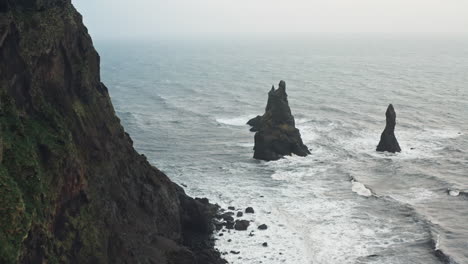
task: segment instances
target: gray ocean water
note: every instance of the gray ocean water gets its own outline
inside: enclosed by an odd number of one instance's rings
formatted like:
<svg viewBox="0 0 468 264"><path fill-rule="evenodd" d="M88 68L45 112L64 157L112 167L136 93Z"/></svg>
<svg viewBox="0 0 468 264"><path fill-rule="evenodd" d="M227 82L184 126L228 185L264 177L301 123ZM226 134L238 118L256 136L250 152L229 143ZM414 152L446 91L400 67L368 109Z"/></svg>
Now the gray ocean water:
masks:
<svg viewBox="0 0 468 264"><path fill-rule="evenodd" d="M291 37L140 41L100 41L96 43L101 56L103 82L107 84L118 116L134 140L136 148L174 181L187 186L186 191L191 195L205 197L223 206L233 205L237 208L254 207L257 213L246 217L252 220L251 231L264 222L269 228L265 231L255 231L255 236L249 236L247 231L218 236L217 246L221 252L240 251L239 255L227 254L226 258L232 263L342 264L347 263L450 263L467 264L468 258L468 38L454 37L323 36L307 37ZM313 153L306 158L292 157L270 163L252 160L253 135L245 124L248 119L264 112L268 90L281 79L285 79L291 108L305 143ZM393 103L397 113L396 135L404 152L397 154L376 154L375 149L385 124L385 111L388 103ZM262 242L268 242L268 247L262 247Z"/></svg>

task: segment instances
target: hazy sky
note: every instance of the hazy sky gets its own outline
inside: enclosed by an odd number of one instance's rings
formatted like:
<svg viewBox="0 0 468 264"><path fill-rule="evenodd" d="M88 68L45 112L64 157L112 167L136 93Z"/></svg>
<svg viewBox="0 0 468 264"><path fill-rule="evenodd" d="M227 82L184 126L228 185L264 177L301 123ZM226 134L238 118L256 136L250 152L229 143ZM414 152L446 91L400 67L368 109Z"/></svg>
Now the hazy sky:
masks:
<svg viewBox="0 0 468 264"><path fill-rule="evenodd" d="M94 37L155 37L171 34L177 35L215 33L259 33L308 32L355 33L378 32L405 33L409 32L434 33L468 33L468 0L73 0L74 4L83 15L86 24Z"/></svg>

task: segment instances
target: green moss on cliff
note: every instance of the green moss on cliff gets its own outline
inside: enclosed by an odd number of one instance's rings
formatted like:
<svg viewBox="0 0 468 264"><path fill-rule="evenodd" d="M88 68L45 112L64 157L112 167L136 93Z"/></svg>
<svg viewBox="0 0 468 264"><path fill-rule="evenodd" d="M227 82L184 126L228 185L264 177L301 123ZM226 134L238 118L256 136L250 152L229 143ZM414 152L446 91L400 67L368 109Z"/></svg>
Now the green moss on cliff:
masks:
<svg viewBox="0 0 468 264"><path fill-rule="evenodd" d="M46 51L50 51L50 48L59 43L56 41L59 40L66 34L66 24L75 25L73 15L75 10L70 4L65 7L56 7L45 9L39 12L35 10L17 11L13 11L12 14L17 24L19 32L28 32L28 34L24 34L20 46L24 56L28 62L33 61L30 58L41 55L40 53Z"/></svg>
<svg viewBox="0 0 468 264"><path fill-rule="evenodd" d="M30 217L26 217L26 212L25 205L20 188L9 174L4 166L0 166L0 195L3 199L0 199L0 260L4 263L13 263L17 261L20 252L19 250L24 237L27 233L30 222Z"/></svg>
<svg viewBox="0 0 468 264"><path fill-rule="evenodd" d="M8 263L12 262L19 257L20 250L20 246L26 236L34 214L38 205L36 196L40 193L41 185L38 175L38 170L37 157L32 145L30 138L21 136L24 132L24 128L15 112L10 108L4 108L0 119L3 142L4 159L0 167L0 181L1 179L0 192L2 195L1 205L2 209L1 220L1 229L3 233L0 237L0 258ZM11 130L18 131L12 134Z"/></svg>
<svg viewBox="0 0 468 264"><path fill-rule="evenodd" d="M21 253L22 244L32 226L42 229L47 237L52 237L50 227L50 216L54 214L55 202L60 192L58 188L63 185L63 177L64 157L71 159L77 159L78 153L73 143L70 133L64 129L66 126L65 119L49 105L44 102L41 106L42 111L49 119L22 117L21 111L16 110L15 102L4 93L0 95L1 106L0 113L0 130L2 137L2 154L3 158L0 165L0 218L0 263L16 263ZM95 241L97 241L95 229L83 226L91 223L92 216L86 211L78 215L75 230L88 229L86 241L89 245L80 245L84 248L97 248ZM73 246L57 240L54 247L66 251ZM47 249L45 253L50 253L51 249ZM50 260L55 259L51 253Z"/></svg>

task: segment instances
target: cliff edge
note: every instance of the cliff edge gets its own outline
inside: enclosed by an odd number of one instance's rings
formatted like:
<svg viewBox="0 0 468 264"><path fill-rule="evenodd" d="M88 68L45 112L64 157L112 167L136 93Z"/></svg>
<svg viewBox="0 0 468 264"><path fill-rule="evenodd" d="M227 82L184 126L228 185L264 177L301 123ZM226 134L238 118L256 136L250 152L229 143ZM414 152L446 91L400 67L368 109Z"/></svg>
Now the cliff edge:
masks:
<svg viewBox="0 0 468 264"><path fill-rule="evenodd" d="M114 112L106 86L100 80L99 58L80 16L69 0L0 0L0 263L217 263L225 263L213 248L211 220L218 209L205 199L191 199L163 173L149 164L145 157L134 150L131 139L124 130Z"/></svg>

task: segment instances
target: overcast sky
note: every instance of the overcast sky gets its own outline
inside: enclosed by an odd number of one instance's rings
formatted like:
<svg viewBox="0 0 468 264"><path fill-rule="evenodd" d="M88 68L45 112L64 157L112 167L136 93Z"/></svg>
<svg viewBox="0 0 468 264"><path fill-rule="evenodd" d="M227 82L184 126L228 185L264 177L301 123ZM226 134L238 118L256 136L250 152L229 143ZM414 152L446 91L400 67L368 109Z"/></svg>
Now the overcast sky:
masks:
<svg viewBox="0 0 468 264"><path fill-rule="evenodd" d="M329 33L365 33L369 32L382 33L468 33L468 0L73 0L74 4L81 13L93 37L113 38L126 37L155 37L167 35L199 35L215 33L229 34L233 33L283 33L288 32Z"/></svg>

